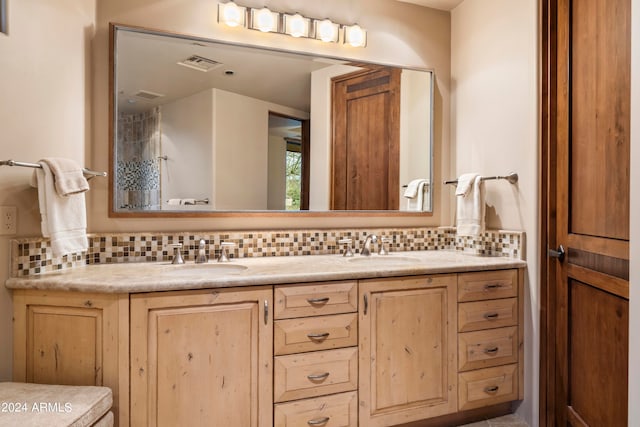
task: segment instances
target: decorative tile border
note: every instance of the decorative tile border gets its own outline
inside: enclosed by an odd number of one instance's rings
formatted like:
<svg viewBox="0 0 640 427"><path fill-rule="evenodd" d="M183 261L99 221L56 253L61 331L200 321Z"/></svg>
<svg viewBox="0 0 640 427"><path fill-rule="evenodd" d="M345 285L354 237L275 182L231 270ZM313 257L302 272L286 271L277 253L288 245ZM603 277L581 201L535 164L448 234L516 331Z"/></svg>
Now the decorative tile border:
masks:
<svg viewBox="0 0 640 427"><path fill-rule="evenodd" d="M358 253L362 243L367 235L373 233L380 238L388 239L387 246L391 252L423 250L455 250L472 254L523 258L524 233L516 231L490 230L475 238L457 236L453 227L426 227L422 228L348 229L325 230L321 229L291 230L201 232L159 233L119 233L89 234L89 251L56 258L52 256L49 239L31 238L12 240L11 245L12 262L11 277L20 277L67 269L85 265L133 262L169 261L173 255L171 244L181 243L183 255L186 261L194 261L200 239L204 240L209 259L215 259L220 255L220 242L235 242L236 246L230 251L235 258L274 256L340 254L344 249L344 245L337 243L342 239L351 238L354 252Z"/></svg>

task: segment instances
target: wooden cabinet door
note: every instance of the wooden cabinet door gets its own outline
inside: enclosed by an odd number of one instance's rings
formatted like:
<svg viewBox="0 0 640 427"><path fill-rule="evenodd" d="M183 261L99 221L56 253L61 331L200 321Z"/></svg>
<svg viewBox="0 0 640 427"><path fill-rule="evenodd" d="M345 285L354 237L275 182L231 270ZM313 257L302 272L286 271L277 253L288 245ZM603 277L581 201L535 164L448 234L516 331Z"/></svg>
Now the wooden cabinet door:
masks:
<svg viewBox="0 0 640 427"><path fill-rule="evenodd" d="M269 311L272 306L272 287L245 288L216 291L187 291L132 295L131 300L131 399L132 426L240 426L255 427L270 426L272 422L272 373L273 321Z"/></svg>
<svg viewBox="0 0 640 427"><path fill-rule="evenodd" d="M128 362L126 358L129 352L126 332L128 328L128 295L41 291L37 290L13 290L14 318L14 346L13 381L46 384L95 386L105 386L111 388L113 395L113 410L117 425L128 425Z"/></svg>
<svg viewBox="0 0 640 427"><path fill-rule="evenodd" d="M396 279L362 280L359 290L360 300L359 323L359 359L359 424L370 427L394 425L452 413L457 410L457 372L456 275L439 275Z"/></svg>

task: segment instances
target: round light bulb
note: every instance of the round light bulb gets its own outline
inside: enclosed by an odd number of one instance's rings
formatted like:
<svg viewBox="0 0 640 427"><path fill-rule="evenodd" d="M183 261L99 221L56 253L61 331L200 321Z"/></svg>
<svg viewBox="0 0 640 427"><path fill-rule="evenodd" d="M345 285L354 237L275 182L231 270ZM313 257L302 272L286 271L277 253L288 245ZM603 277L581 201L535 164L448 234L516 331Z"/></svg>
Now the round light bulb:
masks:
<svg viewBox="0 0 640 427"><path fill-rule="evenodd" d="M326 42L330 42L335 40L335 28L333 22L328 19L325 19L319 23L318 34L319 32L319 37L322 41Z"/></svg>
<svg viewBox="0 0 640 427"><path fill-rule="evenodd" d="M241 9L233 2L230 2L224 5L223 14L223 19L226 24L231 27L235 27L240 25L242 21Z"/></svg>
<svg viewBox="0 0 640 427"><path fill-rule="evenodd" d="M305 35L305 21L303 17L299 14L295 14L290 21L290 26L291 36L296 37L300 37Z"/></svg>
<svg viewBox="0 0 640 427"><path fill-rule="evenodd" d="M274 20L272 12L266 7L257 12L256 16L258 29L263 32L267 32L271 31L274 27Z"/></svg>
<svg viewBox="0 0 640 427"><path fill-rule="evenodd" d="M358 47L364 45L364 32L360 26L356 25L347 28L348 33L348 38L350 46Z"/></svg>

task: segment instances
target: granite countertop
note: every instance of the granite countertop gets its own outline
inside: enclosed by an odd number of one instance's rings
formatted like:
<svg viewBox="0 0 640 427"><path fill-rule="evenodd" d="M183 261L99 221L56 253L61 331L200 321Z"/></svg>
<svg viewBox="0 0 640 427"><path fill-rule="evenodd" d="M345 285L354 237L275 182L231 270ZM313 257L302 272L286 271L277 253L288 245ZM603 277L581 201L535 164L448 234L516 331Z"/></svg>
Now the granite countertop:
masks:
<svg viewBox="0 0 640 427"><path fill-rule="evenodd" d="M357 255L351 258L335 255L288 256L234 259L228 263L218 263L214 260L204 264L194 264L191 260L182 265L172 265L167 262L129 263L89 265L62 271L8 279L5 286L10 289L31 289L110 293L127 293L265 285L373 278L476 271L525 267L526 263L519 259L504 257L490 257L465 254L459 251L437 250L433 251L419 251L397 252L382 256L376 254L369 257Z"/></svg>

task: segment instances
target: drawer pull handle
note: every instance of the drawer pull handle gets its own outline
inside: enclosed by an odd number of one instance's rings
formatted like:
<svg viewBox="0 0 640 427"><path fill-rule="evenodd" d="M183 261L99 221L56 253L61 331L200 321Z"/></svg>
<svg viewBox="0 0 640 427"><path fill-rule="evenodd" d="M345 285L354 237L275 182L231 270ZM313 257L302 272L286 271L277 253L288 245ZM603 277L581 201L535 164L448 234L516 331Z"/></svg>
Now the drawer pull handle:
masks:
<svg viewBox="0 0 640 427"><path fill-rule="evenodd" d="M311 426L318 426L326 424L330 419L330 417L325 417L321 418L317 418L312 420L310 420L306 423Z"/></svg>
<svg viewBox="0 0 640 427"><path fill-rule="evenodd" d="M489 355L493 355L497 353L499 350L499 348L497 347L493 347L491 348L485 348L484 353Z"/></svg>
<svg viewBox="0 0 640 427"><path fill-rule="evenodd" d="M325 379L331 374L328 372L324 372L326 373L318 374L312 374L307 376L308 379L312 381L320 381Z"/></svg>
<svg viewBox="0 0 640 427"><path fill-rule="evenodd" d="M487 284L484 286L485 290L491 290L500 288L504 285L497 283L493 284Z"/></svg>
<svg viewBox="0 0 640 427"><path fill-rule="evenodd" d="M307 337L311 339L312 340L324 340L329 337L330 333L326 332L324 333L319 333L307 334Z"/></svg>
<svg viewBox="0 0 640 427"><path fill-rule="evenodd" d="M307 302L312 305L316 305L325 304L329 302L330 298L329 297L326 297L322 298L311 298L307 299Z"/></svg>
<svg viewBox="0 0 640 427"><path fill-rule="evenodd" d="M498 318L499 316L499 314L495 312L491 312L489 313L485 313L483 317L487 320L494 320Z"/></svg>
<svg viewBox="0 0 640 427"><path fill-rule="evenodd" d="M496 393L499 389L499 386L487 386L489 387L485 387L484 392L488 394L492 394Z"/></svg>

